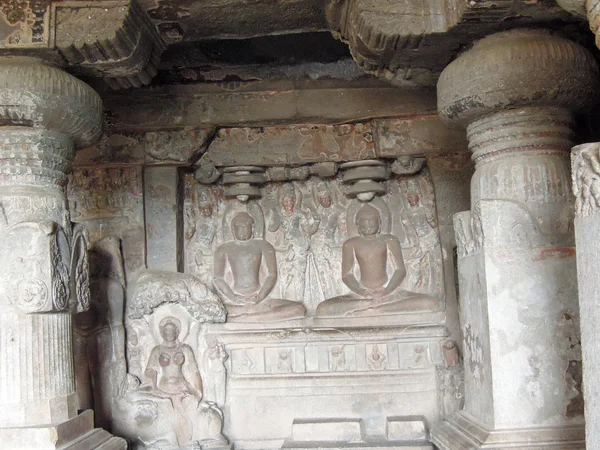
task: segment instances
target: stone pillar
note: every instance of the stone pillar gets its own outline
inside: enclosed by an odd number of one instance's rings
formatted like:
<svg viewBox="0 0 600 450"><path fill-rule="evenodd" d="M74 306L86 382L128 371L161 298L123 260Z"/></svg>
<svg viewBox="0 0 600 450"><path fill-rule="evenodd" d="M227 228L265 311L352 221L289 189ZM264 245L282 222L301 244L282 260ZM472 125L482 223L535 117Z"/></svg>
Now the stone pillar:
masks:
<svg viewBox="0 0 600 450"><path fill-rule="evenodd" d="M93 89L65 72L36 59L7 57L0 60L0 448L12 449L29 448L62 448L92 449L102 445L109 449L126 449L124 440L112 437L103 430L94 430L92 411L79 414L74 382L72 336L72 316L75 311L86 309L89 299L85 243L73 231L69 216L65 190L75 148L93 143L100 135L102 123L102 106L100 98Z"/></svg>
<svg viewBox="0 0 600 450"><path fill-rule="evenodd" d="M573 147L572 156L573 190L576 196L575 229L577 252L577 262L581 323L586 430L586 439L589 450L595 449L600 441L600 388L598 384L598 374L600 374L600 353L598 349L598 327L600 323L600 310L598 306L600 299L600 278L598 274L598 263L600 259L600 243L598 239L600 235L600 143L590 143Z"/></svg>
<svg viewBox="0 0 600 450"><path fill-rule="evenodd" d="M461 319L464 341L465 387L465 408L432 428L432 441L442 450L487 449L557 449L572 450L585 448L578 307L574 239L572 228L573 200L570 190L568 151L572 143L573 113L594 104L598 90L598 70L592 56L577 44L541 31L515 30L490 36L480 41L445 69L438 82L438 111L444 121L465 127L476 168L471 184L471 210L454 215L454 223L458 246Z"/></svg>

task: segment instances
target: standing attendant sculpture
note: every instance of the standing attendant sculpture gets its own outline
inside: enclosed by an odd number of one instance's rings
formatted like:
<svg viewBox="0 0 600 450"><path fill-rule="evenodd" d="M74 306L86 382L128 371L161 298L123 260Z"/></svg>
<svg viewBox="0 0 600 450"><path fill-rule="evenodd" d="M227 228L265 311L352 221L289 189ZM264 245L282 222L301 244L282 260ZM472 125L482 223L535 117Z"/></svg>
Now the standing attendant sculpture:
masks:
<svg viewBox="0 0 600 450"><path fill-rule="evenodd" d="M277 282L277 262L273 246L264 239L254 239L254 220L248 213L240 212L235 215L231 221L231 228L235 240L225 243L218 247L215 253L214 272L214 287L226 306L228 313L228 321L247 322L261 322L285 320L303 317L306 311L302 304L289 300L269 298L269 294Z"/></svg>
<svg viewBox="0 0 600 450"><path fill-rule="evenodd" d="M353 294L345 295L326 300L318 306L316 315L320 317L333 317L374 316L416 311L430 310L436 307L436 300L427 295L405 291L399 288L406 275L406 271L399 239L391 234L381 233L381 216L379 210L368 204L363 204L355 215L355 222L360 234L345 241L342 247L342 279L348 288L352 290Z"/></svg>

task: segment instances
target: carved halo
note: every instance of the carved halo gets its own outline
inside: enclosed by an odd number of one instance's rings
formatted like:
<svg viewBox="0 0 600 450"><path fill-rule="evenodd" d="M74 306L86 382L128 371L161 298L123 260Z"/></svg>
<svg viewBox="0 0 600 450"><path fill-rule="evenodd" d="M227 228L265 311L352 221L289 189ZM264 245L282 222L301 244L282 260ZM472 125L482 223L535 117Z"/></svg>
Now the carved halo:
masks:
<svg viewBox="0 0 600 450"><path fill-rule="evenodd" d="M149 327L155 342L159 343L163 342L163 339L160 330L166 323L171 322L177 324L179 331L178 339L181 343L185 341L190 331L190 321L191 317L187 316L182 307L180 314L179 310L174 311L172 308L158 308L151 316L149 322Z"/></svg>

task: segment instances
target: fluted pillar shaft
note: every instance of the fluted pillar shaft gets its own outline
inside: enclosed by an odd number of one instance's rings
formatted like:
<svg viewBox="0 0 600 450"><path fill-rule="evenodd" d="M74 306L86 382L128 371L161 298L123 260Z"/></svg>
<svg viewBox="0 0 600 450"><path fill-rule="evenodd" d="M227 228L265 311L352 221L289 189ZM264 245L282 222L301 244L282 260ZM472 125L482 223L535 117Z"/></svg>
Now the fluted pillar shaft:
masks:
<svg viewBox="0 0 600 450"><path fill-rule="evenodd" d="M442 450L487 449L552 449L572 450L584 448L584 428L579 321L573 228L573 210L568 153L573 141L573 113L594 103L598 86L593 76L599 72L591 55L577 44L541 31L514 30L485 38L447 67L438 83L438 109L443 120L466 127L469 144L476 165L471 184L471 210L456 214L454 219L457 242L461 306L460 317L464 338L465 384L465 408L432 429L433 442Z"/></svg>

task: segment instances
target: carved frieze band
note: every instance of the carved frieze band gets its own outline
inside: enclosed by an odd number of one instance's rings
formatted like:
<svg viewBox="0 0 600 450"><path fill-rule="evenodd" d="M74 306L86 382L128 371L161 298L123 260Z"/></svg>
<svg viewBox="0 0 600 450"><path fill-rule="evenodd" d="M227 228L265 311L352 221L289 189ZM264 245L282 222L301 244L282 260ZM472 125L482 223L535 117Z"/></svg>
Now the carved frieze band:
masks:
<svg viewBox="0 0 600 450"><path fill-rule="evenodd" d="M600 143L589 143L576 146L573 148L571 156L572 164L572 178L573 192L576 198L575 205L576 213L576 217L586 217L600 213Z"/></svg>
<svg viewBox="0 0 600 450"><path fill-rule="evenodd" d="M406 370L431 369L442 362L440 345L424 342L372 342L366 343L344 342L315 342L308 345L301 343L297 345L265 346L246 347L233 344L228 350L231 356L231 371L233 377L294 375L343 372L348 373L375 372L387 373Z"/></svg>

